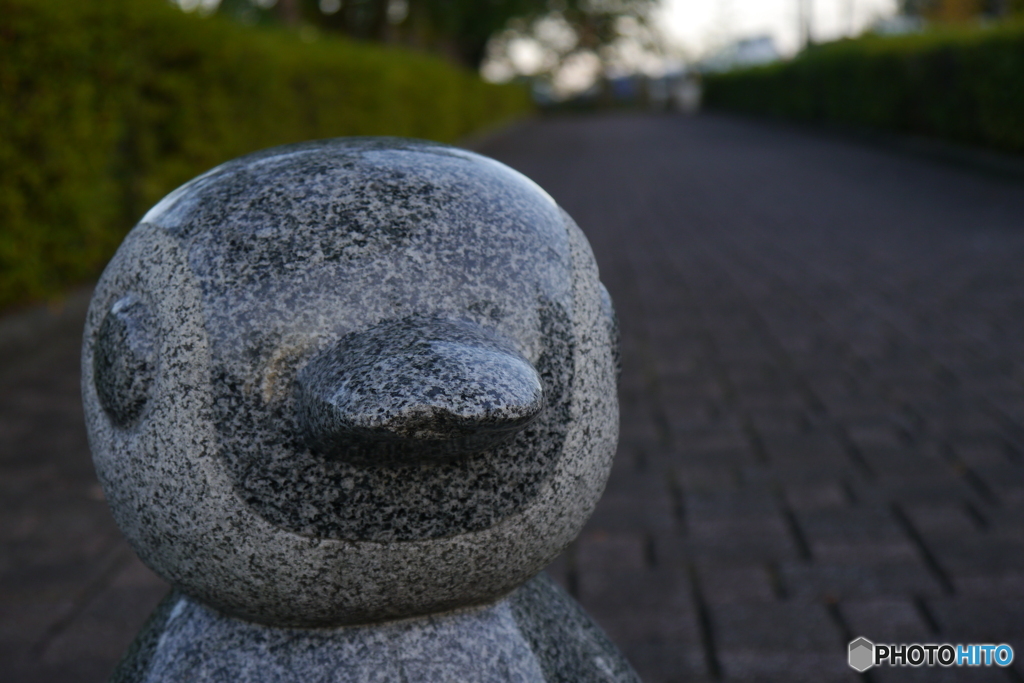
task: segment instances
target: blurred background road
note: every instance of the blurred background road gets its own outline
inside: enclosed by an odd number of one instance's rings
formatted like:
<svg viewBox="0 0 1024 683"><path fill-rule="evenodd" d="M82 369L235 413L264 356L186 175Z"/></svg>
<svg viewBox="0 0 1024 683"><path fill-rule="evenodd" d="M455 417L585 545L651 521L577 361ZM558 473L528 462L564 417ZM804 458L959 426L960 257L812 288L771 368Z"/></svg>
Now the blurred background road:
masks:
<svg viewBox="0 0 1024 683"><path fill-rule="evenodd" d="M552 194L587 233L620 316L624 367L620 389L622 425L619 453L605 496L583 534L549 569L620 645L645 681L1020 681L1024 668L874 670L860 677L846 665L846 642L859 635L877 642L1006 642L1024 654L1024 213L1024 184L793 128L718 115L684 116L622 113L535 120L482 143L480 150L524 172ZM167 587L136 560L112 523L91 470L78 393L78 338L88 292L79 291L59 311L31 310L0 319L0 681L90 683L102 681Z"/></svg>

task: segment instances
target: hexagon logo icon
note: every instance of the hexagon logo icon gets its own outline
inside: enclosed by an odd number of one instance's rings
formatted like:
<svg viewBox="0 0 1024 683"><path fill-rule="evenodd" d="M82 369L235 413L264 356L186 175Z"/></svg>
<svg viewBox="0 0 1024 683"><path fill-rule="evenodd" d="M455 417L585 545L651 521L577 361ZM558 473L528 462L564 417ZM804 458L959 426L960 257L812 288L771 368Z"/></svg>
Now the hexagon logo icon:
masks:
<svg viewBox="0 0 1024 683"><path fill-rule="evenodd" d="M863 637L859 637L849 643L848 663L850 667L859 672L863 672L872 667L874 663L874 644L870 641Z"/></svg>

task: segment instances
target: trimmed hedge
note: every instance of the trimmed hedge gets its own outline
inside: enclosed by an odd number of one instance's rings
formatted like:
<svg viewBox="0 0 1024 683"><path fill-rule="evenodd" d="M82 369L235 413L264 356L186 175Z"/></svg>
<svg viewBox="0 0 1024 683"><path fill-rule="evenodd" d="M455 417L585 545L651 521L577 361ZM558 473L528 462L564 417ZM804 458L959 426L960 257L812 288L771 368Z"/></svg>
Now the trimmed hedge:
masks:
<svg viewBox="0 0 1024 683"><path fill-rule="evenodd" d="M791 61L706 77L703 101L711 107L813 122L823 122L925 135L1012 152L1024 152L1024 25L1011 25L994 28L926 33L899 37L869 37L835 42L808 49Z"/></svg>
<svg viewBox="0 0 1024 683"><path fill-rule="evenodd" d="M187 15L162 0L46 0L0 0L0 207L0 307L51 296L98 273L131 225L154 203L173 188L214 165L252 150L302 140L349 135L397 135L448 141L530 110L529 94L521 87L488 85L469 72L422 54L324 38L305 43L293 34L244 27L219 19Z"/></svg>

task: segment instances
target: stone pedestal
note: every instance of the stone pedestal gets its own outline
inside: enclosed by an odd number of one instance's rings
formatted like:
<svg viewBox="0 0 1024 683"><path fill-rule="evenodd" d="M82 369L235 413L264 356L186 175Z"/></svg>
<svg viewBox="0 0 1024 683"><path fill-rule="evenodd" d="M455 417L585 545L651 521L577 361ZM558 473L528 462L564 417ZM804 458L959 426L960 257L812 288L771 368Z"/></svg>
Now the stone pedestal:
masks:
<svg viewBox="0 0 1024 683"><path fill-rule="evenodd" d="M572 220L536 184L497 162L459 149L398 139L355 139L310 143L268 150L224 164L167 195L130 233L100 280L90 308L83 345L83 394L95 466L117 522L143 561L175 587L119 666L117 681L633 681L636 674L573 601L537 573L576 536L603 490L617 438L615 319L588 244Z"/></svg>
<svg viewBox="0 0 1024 683"><path fill-rule="evenodd" d="M366 625L316 629L276 628L226 616L174 591L158 608L115 673L111 683L132 683L144 681L205 681L231 683L298 681L305 683L344 681L434 683L441 681L468 683L555 681L590 682L637 681L636 675L604 634L568 595L542 573L504 599L493 603L426 616Z"/></svg>

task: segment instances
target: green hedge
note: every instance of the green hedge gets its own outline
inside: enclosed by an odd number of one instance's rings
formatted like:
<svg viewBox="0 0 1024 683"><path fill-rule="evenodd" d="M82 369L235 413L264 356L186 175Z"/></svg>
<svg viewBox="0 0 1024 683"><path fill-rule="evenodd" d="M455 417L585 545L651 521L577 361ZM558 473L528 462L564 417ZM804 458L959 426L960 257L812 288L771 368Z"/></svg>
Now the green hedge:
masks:
<svg viewBox="0 0 1024 683"><path fill-rule="evenodd" d="M531 104L524 88L485 84L476 75L422 54L322 38L306 43L293 34L244 27L222 20L185 14L161 0L0 0L0 307L50 296L97 274L129 228L146 209L174 187L220 162L257 149L300 140L350 135L397 135L449 141L529 110Z"/></svg>
<svg viewBox="0 0 1024 683"><path fill-rule="evenodd" d="M711 107L813 122L831 123L925 135L1013 152L1024 152L1024 25L1009 25L990 29L937 32L891 38L869 37L826 44L807 50L791 61L707 77L705 81L704 102Z"/></svg>

